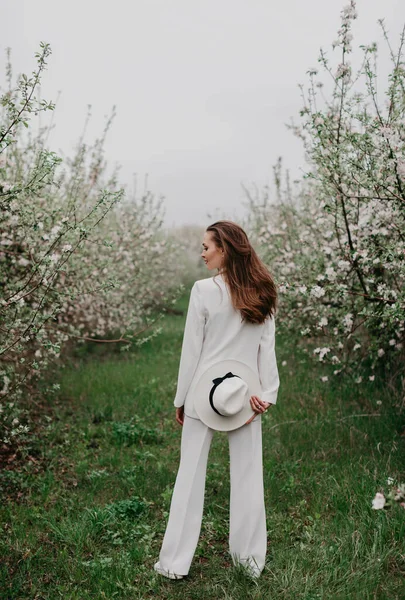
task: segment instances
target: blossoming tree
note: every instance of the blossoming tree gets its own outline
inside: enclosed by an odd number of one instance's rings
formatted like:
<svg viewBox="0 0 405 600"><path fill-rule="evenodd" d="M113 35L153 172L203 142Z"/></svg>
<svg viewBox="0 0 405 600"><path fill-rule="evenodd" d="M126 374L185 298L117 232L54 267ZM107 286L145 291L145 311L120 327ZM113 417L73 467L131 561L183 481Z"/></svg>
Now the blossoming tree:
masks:
<svg viewBox="0 0 405 600"><path fill-rule="evenodd" d="M105 137L112 120L107 121L103 136L89 147L80 139L74 157L63 161L45 146L50 127L44 127L34 136L30 134L29 119L42 111L53 110L55 106L36 97L36 91L51 50L48 44L41 44L41 51L37 53L37 69L30 78L23 74L13 88L10 62L7 69L8 89L1 97L3 111L0 117L0 377L0 440L7 443L26 432L16 416L19 399L33 393L39 376L56 359L69 341L91 340L108 343L115 341L123 349L142 342L160 331L155 322L161 318L182 287L179 254L182 250L181 242L171 239L162 229L162 200L156 200L148 190L141 196L127 194L118 184L116 171L107 177L103 151Z"/></svg>
<svg viewBox="0 0 405 600"><path fill-rule="evenodd" d="M362 46L362 65L355 73L348 59L352 51L352 24L357 15L355 1L342 10L341 26L333 48L341 54L339 64L335 67L322 50L318 62L333 85L329 97L324 92L324 84L316 69L309 70L309 91L302 89L303 103L301 124L292 124L293 132L302 139L308 160L308 171L303 181L294 187L288 182L283 185L281 164L276 165L277 201L272 203L267 189L260 198L248 191L251 210L250 223L262 248L263 255L279 281L282 304L278 319L289 332L299 331L309 341L317 361L334 365L333 374L348 373L360 384L365 375L372 382L378 373L400 377L403 372L405 317L405 73L403 57L404 30L397 53L393 51L381 20L382 33L390 52L392 64L384 99L377 92L377 45Z"/></svg>

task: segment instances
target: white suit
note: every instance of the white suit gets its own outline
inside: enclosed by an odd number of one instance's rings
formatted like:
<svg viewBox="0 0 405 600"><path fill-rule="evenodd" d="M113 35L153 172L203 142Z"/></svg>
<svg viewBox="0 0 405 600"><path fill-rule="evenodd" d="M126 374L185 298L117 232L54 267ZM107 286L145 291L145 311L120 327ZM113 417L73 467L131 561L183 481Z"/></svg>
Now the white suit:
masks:
<svg viewBox="0 0 405 600"><path fill-rule="evenodd" d="M173 573L187 576L199 537L203 511L206 469L209 450L214 430L206 426L199 418L193 407L193 390L201 373L219 360L232 359L244 362L259 375L262 389L261 400L276 404L279 381L275 352L275 319L269 318L262 324L242 322L240 311L233 309L229 291L221 274L214 277L196 281L192 287L183 339L176 396L173 403L177 407L184 405L185 416L182 431L180 463L173 492L168 522L159 557L160 567ZM249 425L227 432L230 452L230 481L231 485L230 510L229 550L234 563L239 562L252 568L255 575L259 575L264 566L267 544L267 539L263 484L261 415L259 413Z"/></svg>
<svg viewBox="0 0 405 600"><path fill-rule="evenodd" d="M193 406L193 387L197 382L200 374L213 364L221 360L235 359L245 363L258 373L262 386L261 400L276 404L279 381L274 347L275 327L274 319L268 319L262 325L242 322L240 312L233 308L229 292L221 274L211 278L195 281L191 292L184 334L177 388L174 404L177 408L184 404L184 411L189 417L198 418Z"/></svg>

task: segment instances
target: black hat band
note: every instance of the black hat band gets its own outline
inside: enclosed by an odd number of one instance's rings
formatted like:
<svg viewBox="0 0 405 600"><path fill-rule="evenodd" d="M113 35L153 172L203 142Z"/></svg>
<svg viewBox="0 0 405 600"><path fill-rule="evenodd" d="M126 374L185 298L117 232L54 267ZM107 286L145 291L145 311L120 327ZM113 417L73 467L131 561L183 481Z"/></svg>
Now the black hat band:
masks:
<svg viewBox="0 0 405 600"><path fill-rule="evenodd" d="M228 372L227 374L222 377L219 377L212 380L214 384L210 391L209 397L209 401L212 408L218 415L223 416L227 416L222 414L215 408L215 407L213 403L213 395L216 388L221 382L228 378L237 377L241 378L237 375L235 375L231 372Z"/></svg>

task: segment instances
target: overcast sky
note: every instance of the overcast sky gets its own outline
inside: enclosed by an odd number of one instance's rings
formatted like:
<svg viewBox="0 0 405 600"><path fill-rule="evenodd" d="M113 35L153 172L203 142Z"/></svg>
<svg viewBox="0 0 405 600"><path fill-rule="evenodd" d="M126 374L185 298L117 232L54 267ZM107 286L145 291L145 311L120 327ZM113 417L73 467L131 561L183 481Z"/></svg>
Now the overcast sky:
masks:
<svg viewBox="0 0 405 600"><path fill-rule="evenodd" d="M241 183L263 185L272 181L271 168L280 154L294 178L299 176L304 160L301 144L285 126L292 116L297 122L301 102L298 84L307 82L306 70L316 65L320 46L332 54L331 44L339 27L341 10L349 0L114 0L70 0L66 2L51 0L0 0L0 82L4 83L5 48L11 46L14 73L30 73L36 66L34 55L41 41L50 42L52 50L42 84L42 98L55 101L61 91L54 117L55 126L49 141L52 150L70 154L82 130L88 105L92 105L93 116L87 137L89 142L102 132L106 116L116 104L117 114L107 139L106 156L111 164L120 163L122 183L131 183L134 173L138 173L138 188L141 192L148 173L147 187L158 196L165 195L166 225L196 223L206 226L211 222L206 213L234 218L242 214L243 193ZM395 48L405 19L405 0L358 0L358 18L355 22L353 46L383 40L376 20L383 17ZM389 67L385 53L380 67L382 72Z"/></svg>

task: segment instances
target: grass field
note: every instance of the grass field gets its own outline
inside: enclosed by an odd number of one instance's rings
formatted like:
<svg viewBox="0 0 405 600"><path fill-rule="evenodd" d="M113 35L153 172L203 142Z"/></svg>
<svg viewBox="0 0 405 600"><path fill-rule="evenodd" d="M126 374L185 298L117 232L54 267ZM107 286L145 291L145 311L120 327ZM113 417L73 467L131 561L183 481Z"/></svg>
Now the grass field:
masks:
<svg viewBox="0 0 405 600"><path fill-rule="evenodd" d="M293 340L277 338L277 352L281 383L277 405L263 417L264 476L268 533L267 567L256 583L232 566L228 553L229 463L227 435L216 432L212 443L207 472L205 504L201 536L188 578L172 582L153 573L165 527L179 459L181 428L176 422L173 402L185 316L170 315L165 319L163 333L131 354L111 355L97 352L77 361L60 373L60 398L42 415L38 427L39 437L32 442L26 460L17 468L4 469L0 479L3 500L1 508L0 575L1 599L145 599L302 600L405 599L405 510L396 502L387 510L372 510L371 501L377 491L388 491L387 477L405 481L405 422L394 414L388 389L376 391L372 384L354 387L334 380L333 386L322 383L308 358L297 350ZM187 294L179 301L178 308L187 308Z"/></svg>

